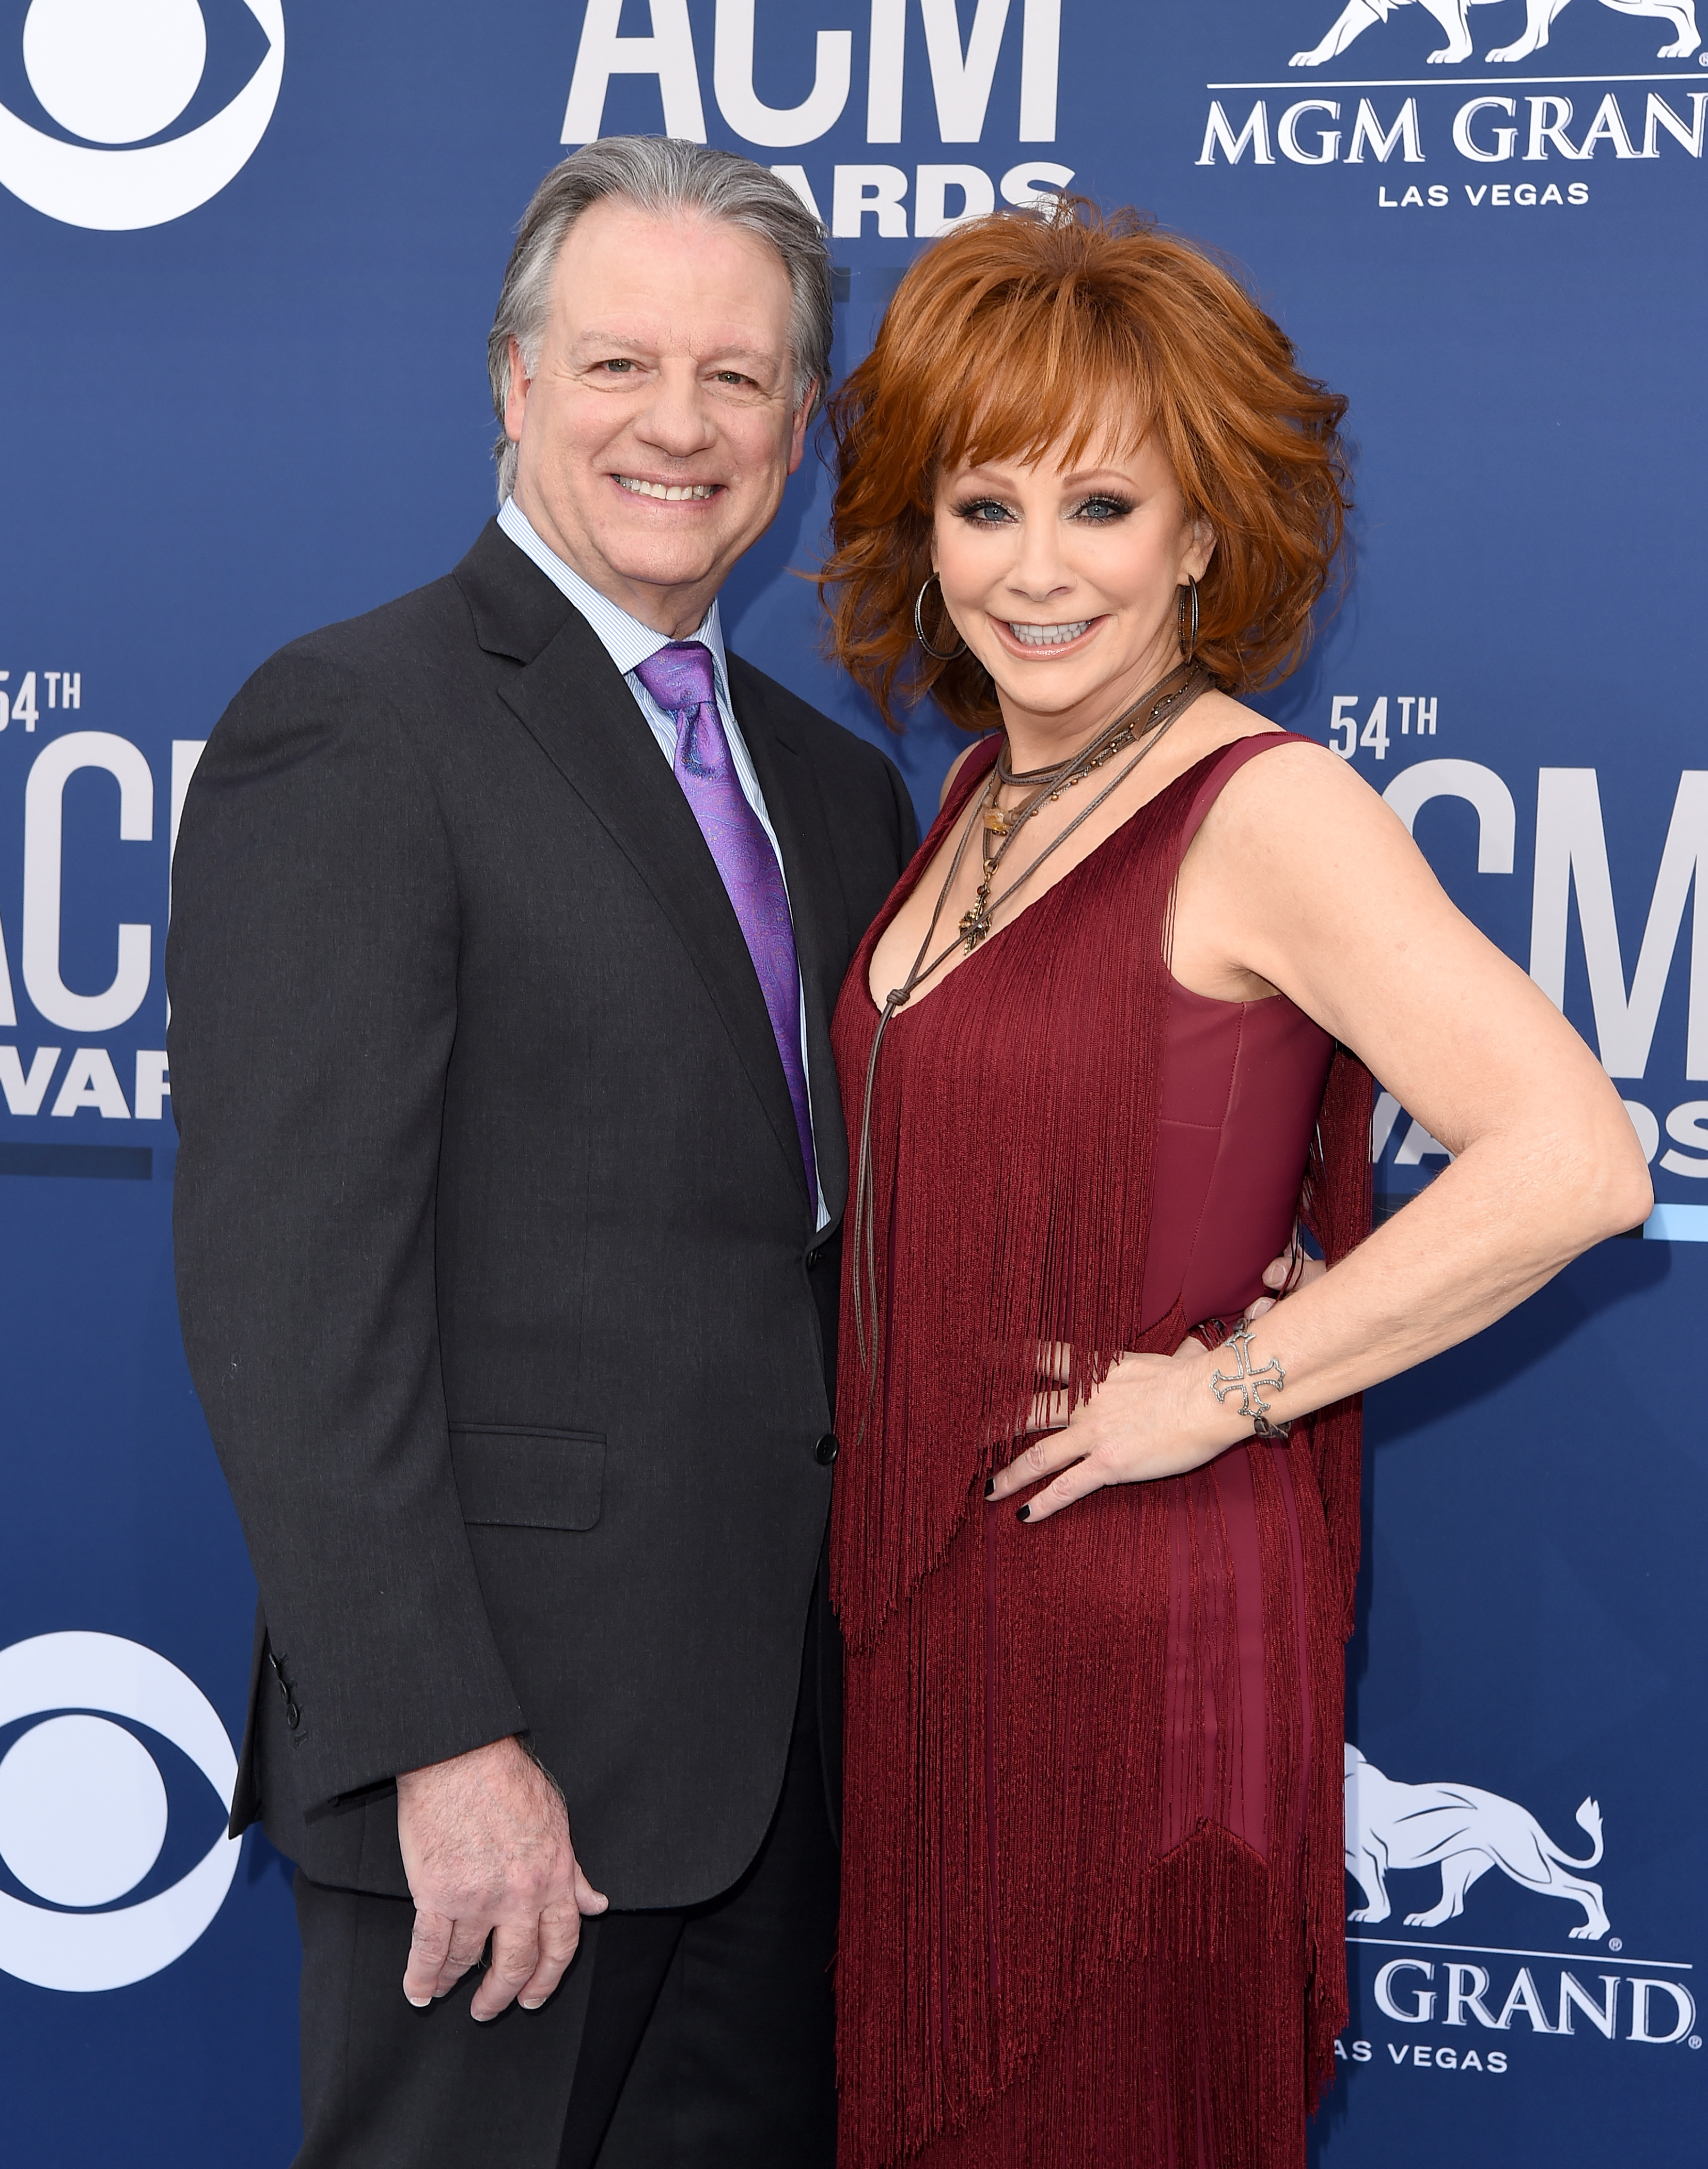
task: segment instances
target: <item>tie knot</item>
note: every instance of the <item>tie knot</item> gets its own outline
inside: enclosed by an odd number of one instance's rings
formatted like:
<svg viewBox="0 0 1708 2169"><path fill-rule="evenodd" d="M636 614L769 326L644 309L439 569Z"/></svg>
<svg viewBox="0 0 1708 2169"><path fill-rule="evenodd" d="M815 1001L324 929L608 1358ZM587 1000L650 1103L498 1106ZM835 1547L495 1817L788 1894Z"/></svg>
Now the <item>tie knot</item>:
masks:
<svg viewBox="0 0 1708 2169"><path fill-rule="evenodd" d="M670 642L637 665L635 674L659 707L670 713L685 714L707 705L715 706L715 681L712 652L701 642L691 641Z"/></svg>

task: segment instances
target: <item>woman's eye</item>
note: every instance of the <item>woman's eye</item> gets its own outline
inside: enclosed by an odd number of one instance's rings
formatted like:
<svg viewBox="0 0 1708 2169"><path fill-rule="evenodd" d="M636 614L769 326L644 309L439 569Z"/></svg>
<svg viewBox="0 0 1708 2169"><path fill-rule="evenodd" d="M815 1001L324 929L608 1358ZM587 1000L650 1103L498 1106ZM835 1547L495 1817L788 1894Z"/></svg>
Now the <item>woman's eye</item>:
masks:
<svg viewBox="0 0 1708 2169"><path fill-rule="evenodd" d="M1077 509L1074 517L1087 520L1093 524L1104 524L1127 515L1133 508L1129 501L1112 496L1098 495L1087 498Z"/></svg>
<svg viewBox="0 0 1708 2169"><path fill-rule="evenodd" d="M956 507L957 516L972 524L1001 524L1011 517L1008 509L995 500L984 499L969 501Z"/></svg>

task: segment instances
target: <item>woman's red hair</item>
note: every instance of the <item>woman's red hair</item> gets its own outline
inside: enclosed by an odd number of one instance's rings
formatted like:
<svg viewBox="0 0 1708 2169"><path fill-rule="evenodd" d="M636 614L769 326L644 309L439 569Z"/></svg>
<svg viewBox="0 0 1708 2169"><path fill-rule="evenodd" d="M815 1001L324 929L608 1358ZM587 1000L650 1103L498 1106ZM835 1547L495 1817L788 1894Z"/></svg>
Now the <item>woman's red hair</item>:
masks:
<svg viewBox="0 0 1708 2169"><path fill-rule="evenodd" d="M894 725L896 700L931 694L956 724L983 731L1000 720L991 679L969 653L942 663L926 656L915 637L914 600L928 578L937 476L965 461L1033 460L1053 446L1070 465L1111 418L1137 437L1152 430L1169 456L1190 514L1209 521L1217 546L1201 586L1198 657L1228 690L1260 688L1289 674L1309 647L1311 616L1340 546L1348 496L1339 427L1348 402L1299 370L1292 343L1217 261L1131 210L1104 215L1082 198L1059 198L1050 211L1000 214L959 226L918 258L899 286L871 352L830 404L839 466L828 561L818 577L830 607L835 655ZM925 628L934 646L953 646L953 629L936 598L928 597Z"/></svg>

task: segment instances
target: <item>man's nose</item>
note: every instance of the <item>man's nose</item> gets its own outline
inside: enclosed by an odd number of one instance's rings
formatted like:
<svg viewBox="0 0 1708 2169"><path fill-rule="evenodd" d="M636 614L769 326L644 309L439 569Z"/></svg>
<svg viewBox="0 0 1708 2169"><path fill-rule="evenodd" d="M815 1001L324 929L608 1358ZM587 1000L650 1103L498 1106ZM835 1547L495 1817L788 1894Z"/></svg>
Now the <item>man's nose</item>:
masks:
<svg viewBox="0 0 1708 2169"><path fill-rule="evenodd" d="M641 440L671 457L687 458L715 443L718 433L697 372L691 365L675 368L668 365L661 370L655 393L633 425Z"/></svg>

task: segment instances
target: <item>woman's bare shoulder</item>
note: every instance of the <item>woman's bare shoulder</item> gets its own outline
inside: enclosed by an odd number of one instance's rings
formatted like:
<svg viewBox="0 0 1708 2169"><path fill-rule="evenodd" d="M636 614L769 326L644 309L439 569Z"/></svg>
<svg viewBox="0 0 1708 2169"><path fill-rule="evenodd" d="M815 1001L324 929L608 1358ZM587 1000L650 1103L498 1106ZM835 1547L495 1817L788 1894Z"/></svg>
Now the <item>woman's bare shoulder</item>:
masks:
<svg viewBox="0 0 1708 2169"><path fill-rule="evenodd" d="M1396 882L1433 890L1434 880L1403 822L1354 766L1325 745L1293 738L1242 763L1226 780L1193 843L1198 865L1212 864L1241 882L1298 883L1327 893L1342 883Z"/></svg>
<svg viewBox="0 0 1708 2169"><path fill-rule="evenodd" d="M945 776L939 797L939 811L946 804L963 768L985 742L981 737L963 748L953 761Z"/></svg>

